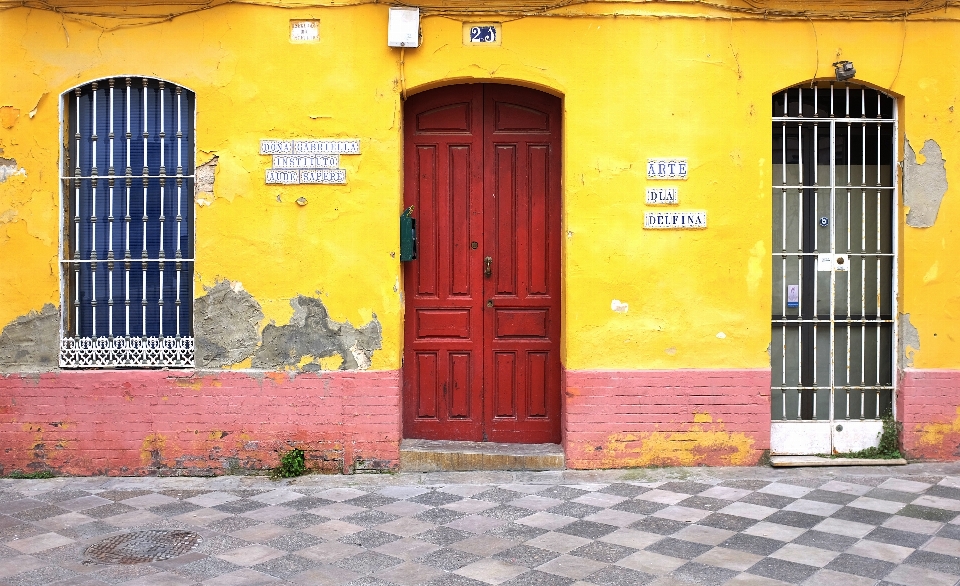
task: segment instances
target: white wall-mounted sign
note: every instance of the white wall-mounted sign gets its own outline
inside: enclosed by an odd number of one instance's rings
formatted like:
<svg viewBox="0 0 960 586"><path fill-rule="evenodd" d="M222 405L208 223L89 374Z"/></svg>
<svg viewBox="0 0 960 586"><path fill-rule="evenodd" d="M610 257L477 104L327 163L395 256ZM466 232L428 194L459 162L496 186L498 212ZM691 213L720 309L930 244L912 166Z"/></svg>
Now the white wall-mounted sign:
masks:
<svg viewBox="0 0 960 586"><path fill-rule="evenodd" d="M339 167L341 155L360 154L360 143L359 139L260 139L260 155L272 155L272 167L266 170L265 179L266 184L346 184L346 170Z"/></svg>
<svg viewBox="0 0 960 586"><path fill-rule="evenodd" d="M465 22L463 25L463 44L466 46L499 46L502 44L500 23L484 22L480 23L476 22Z"/></svg>
<svg viewBox="0 0 960 586"><path fill-rule="evenodd" d="M294 43L315 43L319 42L319 20L290 20L290 41Z"/></svg>
<svg viewBox="0 0 960 586"><path fill-rule="evenodd" d="M674 187L656 188L648 187L646 190L646 203L653 205L675 205L679 203L678 194L678 188Z"/></svg>
<svg viewBox="0 0 960 586"><path fill-rule="evenodd" d="M388 19L388 46L395 47L415 48L419 46L419 8L413 7L390 7Z"/></svg>
<svg viewBox="0 0 960 586"><path fill-rule="evenodd" d="M647 178L657 180L669 179L678 180L686 180L688 167L686 158L649 158L647 165Z"/></svg>
<svg viewBox="0 0 960 586"><path fill-rule="evenodd" d="M671 211L669 212L645 212L644 217L644 229L702 229L707 227L706 211Z"/></svg>
<svg viewBox="0 0 960 586"><path fill-rule="evenodd" d="M291 140L269 139L261 139L260 144L260 154L264 155L287 154L308 155L331 154L360 154L360 148L359 139L297 139Z"/></svg>
<svg viewBox="0 0 960 586"><path fill-rule="evenodd" d="M835 271L842 272L847 272L849 269L849 255L845 254L819 253L817 259L817 268L818 272L831 272Z"/></svg>
<svg viewBox="0 0 960 586"><path fill-rule="evenodd" d="M273 155L273 162L272 167L275 169L307 169L330 168L338 168L340 164L340 155L336 154L332 155Z"/></svg>

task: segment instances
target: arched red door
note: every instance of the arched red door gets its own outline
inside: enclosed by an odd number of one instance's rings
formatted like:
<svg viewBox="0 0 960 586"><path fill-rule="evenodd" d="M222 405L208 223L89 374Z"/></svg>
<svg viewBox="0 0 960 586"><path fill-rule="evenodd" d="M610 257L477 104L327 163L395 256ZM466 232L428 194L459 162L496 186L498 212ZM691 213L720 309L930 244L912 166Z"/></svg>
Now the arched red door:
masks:
<svg viewBox="0 0 960 586"><path fill-rule="evenodd" d="M532 89L498 84L469 84L438 88L409 97L404 106L404 206L414 206L413 217L417 220L418 258L404 265L406 303L403 372L403 437L411 438L533 443L560 442L560 366L561 103L558 98Z"/></svg>

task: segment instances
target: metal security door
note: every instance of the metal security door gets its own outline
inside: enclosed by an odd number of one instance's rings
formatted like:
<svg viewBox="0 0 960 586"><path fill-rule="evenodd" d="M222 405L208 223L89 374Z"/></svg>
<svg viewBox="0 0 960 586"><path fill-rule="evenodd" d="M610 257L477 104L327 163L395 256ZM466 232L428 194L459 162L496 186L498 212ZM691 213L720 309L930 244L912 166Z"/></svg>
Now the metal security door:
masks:
<svg viewBox="0 0 960 586"><path fill-rule="evenodd" d="M892 412L894 402L895 338L896 213L898 201L896 166L897 105L893 97L855 84L795 87L773 96L773 254L771 452L775 454L823 454L855 451L876 445L882 417Z"/></svg>
<svg viewBox="0 0 960 586"><path fill-rule="evenodd" d="M405 104L405 207L413 206L418 232L418 258L404 266L406 300L403 375L403 416L404 438L541 443L560 441L559 291L560 287L560 103L557 98L526 88L492 84L471 84L434 89L411 97Z"/></svg>

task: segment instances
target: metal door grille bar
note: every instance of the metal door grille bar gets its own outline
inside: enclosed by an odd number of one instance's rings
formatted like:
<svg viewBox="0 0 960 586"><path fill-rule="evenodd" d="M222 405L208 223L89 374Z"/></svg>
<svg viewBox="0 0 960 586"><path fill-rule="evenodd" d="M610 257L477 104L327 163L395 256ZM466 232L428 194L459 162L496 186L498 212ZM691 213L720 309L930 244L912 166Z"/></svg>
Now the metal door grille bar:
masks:
<svg viewBox="0 0 960 586"><path fill-rule="evenodd" d="M125 77L94 81L73 89L66 114L75 138L64 150L63 190L74 195L69 201L72 235L66 235L61 263L63 274L72 276L60 356L61 367L187 367L193 365L192 312L193 239L191 199L183 200L193 185L193 117L195 102L193 92L161 80ZM107 214L106 225L98 230L99 214ZM123 162L123 175L116 175L116 158ZM107 133L106 149L98 147L103 132ZM121 140L116 140L116 127L125 132ZM114 311L121 298L124 308L122 312ZM167 224L171 214L175 217L175 227Z"/></svg>
<svg viewBox="0 0 960 586"><path fill-rule="evenodd" d="M894 229L897 189L895 165L897 116L895 100L875 90L847 84L838 89L832 82L828 87L795 87L773 97L774 165L780 165L774 199L774 242L781 246L772 252L775 277L772 332L782 355L774 358L772 414L773 420L876 419L892 409L895 326L894 276L897 264ZM853 249L855 231L860 237L860 250ZM860 290L859 301L851 295L855 287ZM857 174L861 185L851 184Z"/></svg>

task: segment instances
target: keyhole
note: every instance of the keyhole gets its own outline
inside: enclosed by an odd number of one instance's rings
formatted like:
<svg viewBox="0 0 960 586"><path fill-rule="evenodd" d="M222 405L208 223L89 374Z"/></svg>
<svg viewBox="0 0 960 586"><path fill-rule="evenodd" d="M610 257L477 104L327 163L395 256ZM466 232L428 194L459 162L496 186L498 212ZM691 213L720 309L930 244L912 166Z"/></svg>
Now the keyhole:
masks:
<svg viewBox="0 0 960 586"><path fill-rule="evenodd" d="M472 249L477 249L478 247L478 242L474 241L472 241L470 246L471 246Z"/></svg>

